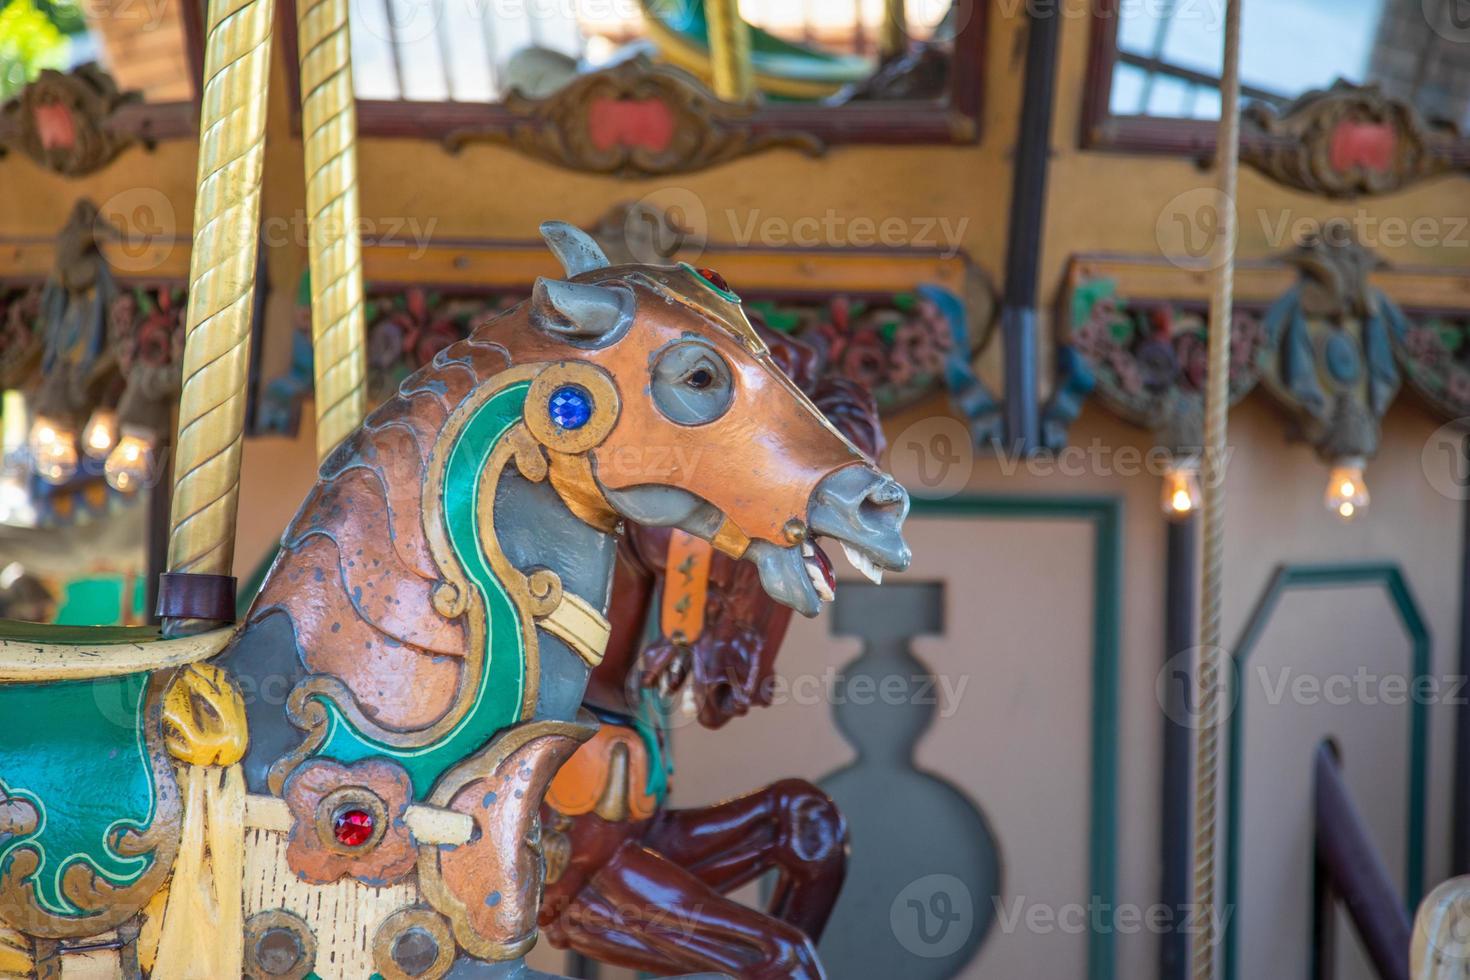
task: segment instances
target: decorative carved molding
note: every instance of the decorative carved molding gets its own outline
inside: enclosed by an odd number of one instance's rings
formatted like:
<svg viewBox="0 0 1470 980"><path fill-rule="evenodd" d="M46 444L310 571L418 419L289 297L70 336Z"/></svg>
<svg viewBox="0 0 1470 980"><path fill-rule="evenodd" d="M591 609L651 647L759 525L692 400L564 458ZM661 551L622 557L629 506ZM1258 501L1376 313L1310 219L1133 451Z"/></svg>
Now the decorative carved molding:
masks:
<svg viewBox="0 0 1470 980"><path fill-rule="evenodd" d="M507 127L470 127L449 131L444 141L452 151L477 141L509 145L529 155L574 170L628 177L659 176L693 172L771 148L789 148L815 156L825 151L825 144L817 136L801 131L769 131L756 124L756 106L723 102L694 78L677 69L638 58L578 78L547 98L532 98L513 92L503 106L515 120Z"/></svg>
<svg viewBox="0 0 1470 980"><path fill-rule="evenodd" d="M1409 387L1438 414L1449 420L1470 419L1470 310L1453 312L1431 312L1409 319L1403 335L1393 334L1394 351Z"/></svg>
<svg viewBox="0 0 1470 980"><path fill-rule="evenodd" d="M1288 187L1333 198L1390 193L1422 179L1464 167L1466 162L1454 152L1457 135L1452 129L1431 127L1411 104L1385 95L1376 85L1360 86L1340 80L1328 89L1308 92L1279 111L1261 102L1248 106L1243 115L1242 161Z"/></svg>
<svg viewBox="0 0 1470 980"><path fill-rule="evenodd" d="M3 108L5 137L2 145L20 151L43 168L63 176L80 177L99 171L132 143L133 138L110 127L110 121L120 108L140 104L139 94L121 92L111 77L97 65L88 63L67 74L46 69Z"/></svg>
<svg viewBox="0 0 1470 980"><path fill-rule="evenodd" d="M1457 269L1394 269L1355 241L1346 224L1328 223L1320 234L1268 263L1245 263L1238 269L1231 374L1232 403L1260 384L1292 417L1293 433L1329 459L1372 455L1378 444L1380 420L1401 391L1401 380L1439 417L1452 421L1470 418L1470 310ZM1061 311L1057 426L1050 443L1060 447L1083 399L1093 392L1109 411L1129 422L1159 432L1161 444L1180 449L1198 444L1207 300L1193 275L1158 261L1090 256L1074 260Z"/></svg>
<svg viewBox="0 0 1470 980"><path fill-rule="evenodd" d="M837 373L873 392L881 410L889 414L910 406L941 387L949 389L973 424L984 426L998 418L998 408L969 366L993 330L994 296L982 282L978 290L980 309L973 289L968 305L946 290L930 286L877 298L861 298L838 294L799 300L748 298L745 307L775 330L793 334L817 348L837 369ZM472 328L525 298L528 290L472 294L429 286L402 289L368 289L368 401L376 406L394 392L403 379L429 362L438 351L465 337ZM309 318L299 316L291 373L269 381L258 422L260 431L295 432L301 400L311 395Z"/></svg>
<svg viewBox="0 0 1470 980"><path fill-rule="evenodd" d="M1352 238L1345 225L1328 224L1322 236L1307 240L1284 259L1299 271L1300 280L1269 308L1263 321L1269 347L1263 374L1264 387L1293 415L1295 436L1306 440L1328 461L1372 455L1378 448L1381 418L1398 392L1400 380L1389 336L1404 333L1403 314L1379 289L1368 284L1368 273L1382 262Z"/></svg>
<svg viewBox="0 0 1470 980"><path fill-rule="evenodd" d="M1207 360L1207 306L1186 302L1131 302L1118 295L1116 283L1108 278L1080 282L1072 289L1067 341L1086 363L1096 396L1114 413L1133 424L1158 432L1161 444L1175 450L1189 450L1203 445L1203 399ZM1245 396L1257 384L1265 339L1259 314L1237 309L1233 323L1230 386L1232 404Z"/></svg>
<svg viewBox="0 0 1470 980"><path fill-rule="evenodd" d="M44 336L39 325L44 286L38 282L19 286L0 289L0 388L17 389L31 385L40 366L44 347Z"/></svg>

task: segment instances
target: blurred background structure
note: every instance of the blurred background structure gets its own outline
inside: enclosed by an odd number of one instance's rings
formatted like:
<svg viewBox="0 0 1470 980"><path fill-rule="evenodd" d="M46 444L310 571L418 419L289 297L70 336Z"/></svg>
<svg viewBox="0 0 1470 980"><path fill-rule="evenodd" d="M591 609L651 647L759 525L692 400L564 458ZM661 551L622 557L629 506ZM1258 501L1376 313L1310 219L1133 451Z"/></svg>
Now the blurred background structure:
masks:
<svg viewBox="0 0 1470 980"><path fill-rule="evenodd" d="M1234 202L1213 190L1223 0L1032 2L946 0L357 0L350 6L371 406L474 324L525 297L536 276L557 271L535 230L548 217L586 227L617 261L685 261L719 270L766 326L810 340L839 373L873 391L885 416L889 466L914 494L912 590L869 592L852 582L826 617L792 624L769 706L713 733L673 705L674 804L701 805L792 775L823 784L853 816L853 880L820 947L836 978L902 978L1170 980L1187 976L1192 658L1210 261L1224 208L1236 211L1223 662L1231 667L1222 791L1221 972L1227 979L1406 977L1408 916L1426 892L1470 867L1470 454L1470 25L1456 0L1259 0L1243 6L1241 176ZM0 0L0 617L91 625L146 622L163 553L196 172L203 12L193 0ZM316 472L303 139L295 12L285 0L274 53L252 375L235 572L247 597ZM598 969L541 944L532 962L590 976Z"/></svg>

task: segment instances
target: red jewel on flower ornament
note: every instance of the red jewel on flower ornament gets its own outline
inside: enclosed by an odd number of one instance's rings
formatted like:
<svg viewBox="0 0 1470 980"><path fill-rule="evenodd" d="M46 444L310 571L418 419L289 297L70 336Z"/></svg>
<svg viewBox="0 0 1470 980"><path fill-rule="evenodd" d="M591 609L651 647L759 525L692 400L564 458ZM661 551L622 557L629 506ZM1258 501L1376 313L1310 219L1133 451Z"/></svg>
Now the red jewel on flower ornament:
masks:
<svg viewBox="0 0 1470 980"><path fill-rule="evenodd" d="M334 821L333 833L337 841L345 847L360 847L369 841L373 834L375 822L371 813L361 809L348 809L337 814Z"/></svg>

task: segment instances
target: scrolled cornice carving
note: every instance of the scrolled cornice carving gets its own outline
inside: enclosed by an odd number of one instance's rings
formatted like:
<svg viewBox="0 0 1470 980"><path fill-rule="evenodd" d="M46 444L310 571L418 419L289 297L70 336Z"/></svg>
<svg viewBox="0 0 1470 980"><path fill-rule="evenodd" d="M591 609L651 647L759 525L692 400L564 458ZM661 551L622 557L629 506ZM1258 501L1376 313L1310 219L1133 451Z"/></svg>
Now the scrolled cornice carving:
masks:
<svg viewBox="0 0 1470 980"><path fill-rule="evenodd" d="M755 122L755 106L723 102L691 76L675 68L638 58L577 78L550 96L535 99L512 91L503 105L514 119L508 127L461 129L446 135L445 143L452 151L474 141L508 145L531 156L574 170L626 177L660 176L693 172L768 149L789 148L815 156L826 150L821 140L809 133L763 131Z"/></svg>
<svg viewBox="0 0 1470 980"><path fill-rule="evenodd" d="M120 91L110 75L90 62L67 73L46 69L0 110L4 125L0 127L0 146L19 151L45 169L66 177L81 177L102 169L134 141L131 136L111 129L109 122L119 109L142 101L138 93Z"/></svg>
<svg viewBox="0 0 1470 980"><path fill-rule="evenodd" d="M1244 110L1241 161L1288 187L1332 198L1343 198L1391 193L1423 179L1465 167L1464 154L1455 152L1458 135L1452 128L1436 128L1427 123L1412 104L1384 94L1376 85L1360 86L1340 80L1328 89L1310 91L1279 110L1263 103L1254 103Z"/></svg>

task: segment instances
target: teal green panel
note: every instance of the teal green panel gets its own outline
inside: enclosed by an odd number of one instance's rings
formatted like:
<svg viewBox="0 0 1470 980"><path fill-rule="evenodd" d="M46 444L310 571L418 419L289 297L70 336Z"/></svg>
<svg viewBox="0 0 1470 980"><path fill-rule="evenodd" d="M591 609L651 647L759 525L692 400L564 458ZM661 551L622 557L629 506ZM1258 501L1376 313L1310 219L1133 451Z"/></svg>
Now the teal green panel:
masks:
<svg viewBox="0 0 1470 980"><path fill-rule="evenodd" d="M120 575L77 579L66 584L64 597L56 618L56 624L78 626L98 626L113 625L121 622L124 584Z"/></svg>
<svg viewBox="0 0 1470 980"><path fill-rule="evenodd" d="M320 697L328 713L327 734L316 755L350 763L373 757L387 757L404 766L413 782L416 797L422 799L445 770L480 749L498 730L519 720L525 685L526 654L519 615L503 583L495 576L480 541L494 531L479 527L480 478L496 446L521 418L529 383L519 383L502 390L487 400L465 424L448 457L442 490L448 537L455 554L483 605L486 622L485 648L481 684L464 719L437 742L419 748L405 749L387 745L358 732L332 700Z"/></svg>
<svg viewBox="0 0 1470 980"><path fill-rule="evenodd" d="M153 856L123 857L115 849L120 835L127 829L146 830L153 821L156 789L143 737L144 704L150 675L145 673L90 681L0 686L0 718L37 720L32 724L0 724L0 795L21 798L32 804L40 817L36 831L0 842L0 874L5 874L18 851L33 851L41 860L32 878L38 904L51 914L81 918L95 911L78 907L62 894L61 882L67 869L81 862L113 886L125 886L151 867Z"/></svg>

